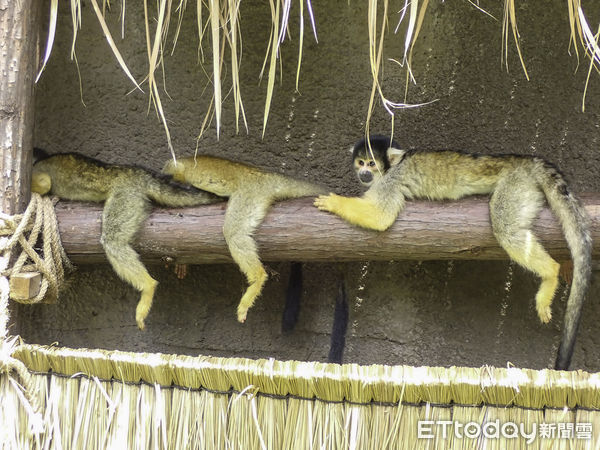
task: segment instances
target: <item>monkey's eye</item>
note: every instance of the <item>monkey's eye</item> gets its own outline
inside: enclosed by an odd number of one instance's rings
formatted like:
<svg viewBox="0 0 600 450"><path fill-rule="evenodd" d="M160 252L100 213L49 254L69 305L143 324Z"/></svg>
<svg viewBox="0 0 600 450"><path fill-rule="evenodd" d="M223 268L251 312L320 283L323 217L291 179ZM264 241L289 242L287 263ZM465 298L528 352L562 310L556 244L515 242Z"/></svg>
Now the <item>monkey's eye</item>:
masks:
<svg viewBox="0 0 600 450"><path fill-rule="evenodd" d="M375 165L375 161L370 161L369 164L370 167L375 167L376 163Z"/></svg>
<svg viewBox="0 0 600 450"><path fill-rule="evenodd" d="M364 166L364 161L363 160L359 160L358 162L360 166Z"/></svg>

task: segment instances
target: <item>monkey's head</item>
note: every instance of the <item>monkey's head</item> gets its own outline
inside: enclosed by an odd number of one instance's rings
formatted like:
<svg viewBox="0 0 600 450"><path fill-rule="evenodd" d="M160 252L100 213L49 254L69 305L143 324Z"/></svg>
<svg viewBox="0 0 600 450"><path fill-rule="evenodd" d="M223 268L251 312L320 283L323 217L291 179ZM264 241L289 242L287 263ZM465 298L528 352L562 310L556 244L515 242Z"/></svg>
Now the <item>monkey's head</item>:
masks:
<svg viewBox="0 0 600 450"><path fill-rule="evenodd" d="M406 151L400 149L397 143L388 136L376 135L370 135L368 143L366 137L357 142L351 150L353 159L353 166L356 173L361 184L368 187L385 174L390 167L399 163L404 155Z"/></svg>
<svg viewBox="0 0 600 450"><path fill-rule="evenodd" d="M43 150L39 148L33 148L33 163L34 165L32 173L31 187L31 191L39 194L44 195L50 192L52 184L51 176L47 173L37 167L36 168L36 163L49 158L49 155Z"/></svg>
<svg viewBox="0 0 600 450"><path fill-rule="evenodd" d="M44 195L50 192L52 184L50 175L46 173L40 172L34 172L32 175L31 191L39 194Z"/></svg>

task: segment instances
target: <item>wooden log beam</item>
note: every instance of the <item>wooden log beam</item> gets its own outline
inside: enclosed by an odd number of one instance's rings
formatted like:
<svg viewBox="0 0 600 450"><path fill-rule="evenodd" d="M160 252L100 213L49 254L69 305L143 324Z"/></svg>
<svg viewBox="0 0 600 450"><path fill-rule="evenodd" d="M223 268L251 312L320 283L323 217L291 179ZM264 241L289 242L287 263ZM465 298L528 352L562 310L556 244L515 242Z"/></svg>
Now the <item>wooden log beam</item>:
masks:
<svg viewBox="0 0 600 450"><path fill-rule="evenodd" d="M275 204L255 234L262 259L266 261L326 261L468 259L507 259L507 255L498 245L491 231L487 198L472 197L455 202L432 202L424 201L408 202L405 210L390 229L384 232L367 231L350 225L338 217L316 210L309 198L292 200ZM222 232L226 203L193 208L175 209L155 209L143 227L135 246L146 262L221 263L232 262ZM59 202L56 208L64 248L75 263L104 262L105 258L100 242L102 206L70 202ZM545 208L536 222L535 231L551 254L561 261L570 257L558 223L549 210ZM586 194L581 197L592 219L593 237L596 243L600 242L600 194ZM600 246L595 244L594 255L600 258Z"/></svg>

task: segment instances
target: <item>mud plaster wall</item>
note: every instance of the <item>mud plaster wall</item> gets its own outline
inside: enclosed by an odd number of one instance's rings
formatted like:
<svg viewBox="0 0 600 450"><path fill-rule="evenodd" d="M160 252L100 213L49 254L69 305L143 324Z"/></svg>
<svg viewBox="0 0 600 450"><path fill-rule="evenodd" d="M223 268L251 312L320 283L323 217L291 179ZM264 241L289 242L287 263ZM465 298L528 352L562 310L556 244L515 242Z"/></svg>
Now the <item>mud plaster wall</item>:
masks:
<svg viewBox="0 0 600 450"><path fill-rule="evenodd" d="M246 283L235 265L194 265L183 282L159 265L148 268L160 283L144 333L137 330L133 316L139 293L118 279L109 266L80 266L59 304L16 308L16 330L30 343L139 351L326 361L338 272L345 274L350 304L350 321L344 362L425 365L507 365L542 368L553 364L564 310L565 288L561 286L554 304L554 321L546 326L540 324L533 307L537 278L506 261L399 261L338 264L305 264L304 301L296 330L288 336L279 331L289 264L268 264L279 276L272 277L244 325L235 321L235 308ZM519 1L517 10L524 57L532 81L525 80L511 40L508 73L500 66L500 24L465 2L431 2L414 52L413 68L418 84L410 88L410 102L438 100L429 106L397 113L396 137L406 148L457 149L487 153L514 152L542 156L558 164L577 191L599 191L600 79L592 75L585 114L580 111L587 66L568 54L569 31L566 6L559 2L535 5ZM257 82L269 34L268 2L244 1L241 12L244 48L241 75L250 133L235 134L231 99L226 100L221 139L217 142L213 129L200 142L200 151L248 162L279 172L318 181L341 193L359 193L346 149L362 135L370 88L365 2L313 2L320 43L316 44L307 28L299 94L294 89L298 26L293 18L292 37L283 47L284 75L276 89L265 139L260 138L266 84ZM69 59L71 29L67 2L61 2L57 39L49 65L37 87L35 144L52 152L75 151L111 162L142 164L158 170L169 156L162 127L152 113L147 115L147 97L132 89L106 44L89 3L83 8L83 25L76 46L81 74L83 106L76 67ZM200 94L208 82L198 63L194 10L189 8L174 56L166 57L168 98L162 95L178 155L191 154L209 98ZM572 367L600 371L598 280L596 270ZM143 79L146 63L142 10L137 2L127 2L126 39L117 43L137 80ZM385 73L385 90L393 99L402 97L404 76L389 63ZM387 57L402 58L403 40L391 34L387 40ZM391 123L379 107L370 129L387 133ZM115 36L119 36L118 1L108 18ZM503 15L495 1L483 5L498 19ZM599 14L589 10L590 23L596 23Z"/></svg>

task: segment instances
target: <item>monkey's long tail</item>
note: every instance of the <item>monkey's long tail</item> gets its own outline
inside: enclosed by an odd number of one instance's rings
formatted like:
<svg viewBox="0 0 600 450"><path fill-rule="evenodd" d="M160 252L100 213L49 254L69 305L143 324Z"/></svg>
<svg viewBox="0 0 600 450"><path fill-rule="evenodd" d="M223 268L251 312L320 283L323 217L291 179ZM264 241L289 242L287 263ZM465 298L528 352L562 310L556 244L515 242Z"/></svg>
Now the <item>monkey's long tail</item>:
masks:
<svg viewBox="0 0 600 450"><path fill-rule="evenodd" d="M328 358L328 362L341 364L343 360L343 355L345 347L345 340L349 316L349 309L345 286L345 281L342 276L338 283L338 292L335 305L330 347Z"/></svg>
<svg viewBox="0 0 600 450"><path fill-rule="evenodd" d="M560 344L554 369L561 370L567 370L571 362L583 305L591 276L591 262L592 242L590 230L590 220L586 211L578 199L570 192L561 174L552 165L546 165L545 175L539 180L550 207L560 221L573 261L573 279L567 305Z"/></svg>
<svg viewBox="0 0 600 450"><path fill-rule="evenodd" d="M216 203L224 200L224 199L206 191L199 189L187 184L179 183L173 180L170 175L154 175L154 173L148 183L147 192L148 197L154 202L164 206L175 207L195 206L195 205Z"/></svg>
<svg viewBox="0 0 600 450"><path fill-rule="evenodd" d="M288 285L286 295L286 301L282 317L282 332L286 333L291 331L295 328L298 318L301 305L301 301L303 286L303 282L302 263L298 262L292 262L291 265Z"/></svg>

